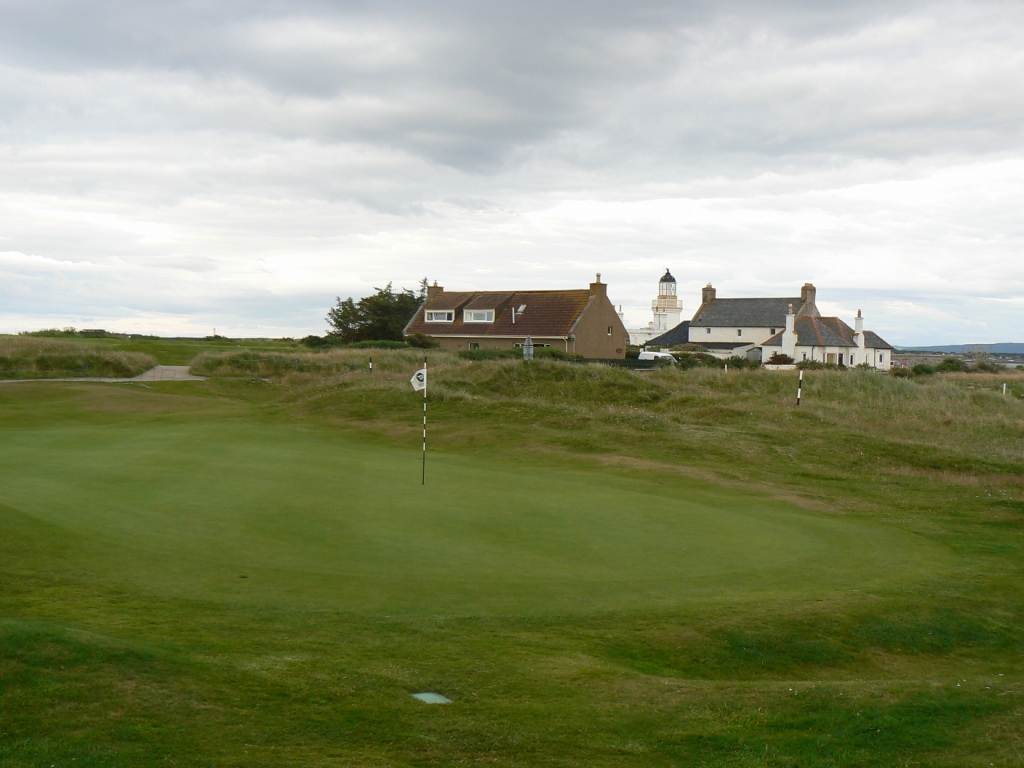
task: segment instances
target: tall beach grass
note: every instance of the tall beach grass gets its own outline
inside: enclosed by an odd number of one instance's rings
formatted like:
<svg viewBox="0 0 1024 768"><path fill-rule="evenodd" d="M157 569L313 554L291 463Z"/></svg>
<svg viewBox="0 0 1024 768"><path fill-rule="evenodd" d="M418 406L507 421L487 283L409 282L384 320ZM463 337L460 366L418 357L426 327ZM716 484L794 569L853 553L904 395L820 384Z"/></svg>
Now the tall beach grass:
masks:
<svg viewBox="0 0 1024 768"><path fill-rule="evenodd" d="M138 375L158 364L153 357L144 353L103 349L56 339L36 337L0 337L0 378L12 379L99 377L130 378Z"/></svg>

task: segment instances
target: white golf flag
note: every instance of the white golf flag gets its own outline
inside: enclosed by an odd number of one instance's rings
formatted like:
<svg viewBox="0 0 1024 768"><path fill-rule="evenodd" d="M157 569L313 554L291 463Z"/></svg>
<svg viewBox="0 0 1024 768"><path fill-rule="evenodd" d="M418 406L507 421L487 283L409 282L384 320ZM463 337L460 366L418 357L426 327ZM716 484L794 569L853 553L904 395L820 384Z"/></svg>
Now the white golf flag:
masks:
<svg viewBox="0 0 1024 768"><path fill-rule="evenodd" d="M411 385L415 391L420 391L426 389L427 384L426 379L427 372L425 367L415 373L410 380Z"/></svg>

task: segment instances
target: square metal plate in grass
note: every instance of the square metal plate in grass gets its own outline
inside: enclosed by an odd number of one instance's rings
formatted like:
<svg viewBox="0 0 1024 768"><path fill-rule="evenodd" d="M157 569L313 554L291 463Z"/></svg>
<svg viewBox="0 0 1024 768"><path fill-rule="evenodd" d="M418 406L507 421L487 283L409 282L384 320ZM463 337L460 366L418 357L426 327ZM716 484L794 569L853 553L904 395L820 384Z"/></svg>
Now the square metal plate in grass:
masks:
<svg viewBox="0 0 1024 768"><path fill-rule="evenodd" d="M432 692L421 692L410 694L415 698L425 703L432 704L447 704L452 703L450 699L438 693Z"/></svg>

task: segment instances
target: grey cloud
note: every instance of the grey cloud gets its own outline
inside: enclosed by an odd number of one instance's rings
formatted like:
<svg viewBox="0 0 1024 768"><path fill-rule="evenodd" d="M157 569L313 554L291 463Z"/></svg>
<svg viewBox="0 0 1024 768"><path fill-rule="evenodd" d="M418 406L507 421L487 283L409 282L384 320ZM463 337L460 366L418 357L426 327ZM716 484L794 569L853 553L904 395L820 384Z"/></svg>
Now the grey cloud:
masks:
<svg viewBox="0 0 1024 768"><path fill-rule="evenodd" d="M980 295L1007 298L1022 290L1019 168L998 166L1021 156L1024 92L1016 85L1024 60L1024 8L1010 3L872 2L837 5L801 0L773 3L563 2L329 2L0 2L0 248L108 268L109 280L47 266L40 275L5 276L2 303L46 292L82 307L147 305L168 313L206 313L222 298L240 318L295 311L319 329L323 306L305 314L279 294L310 297L309 286L331 283L328 298L423 274L501 287L531 272L546 284L578 284L598 268L617 283L621 302L642 308L650 299L646 273L668 263L692 287L711 279L750 293L811 278L848 291L915 289L926 307L957 282ZM983 310L1007 316L1020 309L1012 303ZM927 322L957 325L959 316L934 315Z"/></svg>

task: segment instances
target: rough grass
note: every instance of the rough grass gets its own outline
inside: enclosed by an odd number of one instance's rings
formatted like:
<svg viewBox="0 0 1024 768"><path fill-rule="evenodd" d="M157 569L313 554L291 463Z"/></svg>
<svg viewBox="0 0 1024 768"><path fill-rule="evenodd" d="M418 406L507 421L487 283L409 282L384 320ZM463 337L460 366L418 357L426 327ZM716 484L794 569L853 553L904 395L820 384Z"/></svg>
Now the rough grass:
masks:
<svg viewBox="0 0 1024 768"><path fill-rule="evenodd" d="M0 336L0 378L14 379L37 378L96 377L130 378L140 374L156 365L157 361L150 355L139 352L107 350L68 341L44 338Z"/></svg>
<svg viewBox="0 0 1024 768"><path fill-rule="evenodd" d="M0 389L0 445L5 446L0 511L0 765L292 765L413 766L479 764L514 766L1014 766L1024 752L1024 414L1024 376L948 374L907 381L858 371L805 373L804 405L795 407L795 375L760 371L660 370L642 374L599 366L507 361L474 363L430 350L429 418L434 501L417 513L418 448L422 400L407 384L424 353L374 353L375 374L362 370L368 351L308 357L336 367L246 369L217 362L218 379L135 391L74 384ZM740 565L788 551L806 530L758 536L728 509L737 497L837 530L878 531L878 538L850 536L784 581L727 590L730 533L766 549L738 559ZM718 548L671 557L685 537L652 524L716 497L704 518L725 532ZM574 540L531 536L502 505L568 530L576 504L597 510ZM701 558L717 567L714 589L699 595L672 582L673 561L695 566ZM365 528L339 529L333 509L366 506L359 520L394 533L368 540ZM668 584L671 600L630 599L646 569L655 575L645 596ZM447 708L422 705L409 692L435 690L455 699ZM371 506L369 490L402 502L400 517ZM588 580L606 556L622 578ZM877 555L903 537L894 562L879 565ZM520 547L548 545L552 559L537 561ZM338 582L349 555L362 565ZM531 507L531 487L547 500Z"/></svg>

